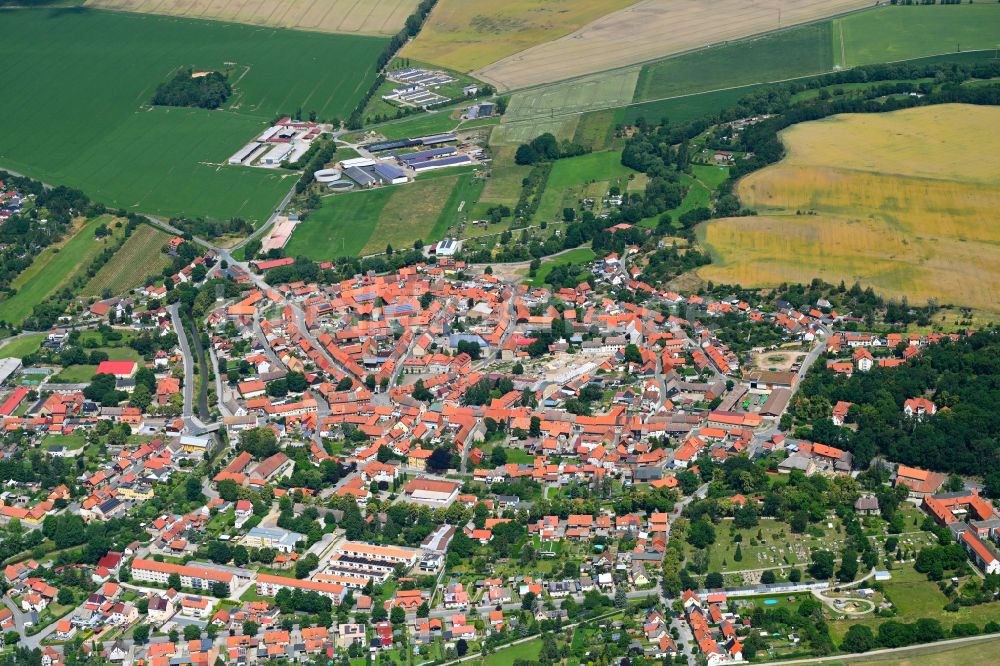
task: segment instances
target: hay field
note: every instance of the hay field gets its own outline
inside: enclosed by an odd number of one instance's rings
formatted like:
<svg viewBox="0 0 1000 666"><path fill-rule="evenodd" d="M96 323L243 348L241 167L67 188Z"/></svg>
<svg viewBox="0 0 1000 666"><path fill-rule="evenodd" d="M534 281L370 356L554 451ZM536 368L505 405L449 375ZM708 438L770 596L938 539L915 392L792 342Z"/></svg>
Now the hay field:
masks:
<svg viewBox="0 0 1000 666"><path fill-rule="evenodd" d="M496 0L487 4L470 0L439 0L418 36L403 48L402 56L464 72L480 68L529 48L569 34L590 22L635 3L637 0Z"/></svg>
<svg viewBox="0 0 1000 666"><path fill-rule="evenodd" d="M376 35L393 35L403 27L406 19L416 8L419 0L157 0L87 0L84 6L102 9L212 20L331 33L346 33Z"/></svg>
<svg viewBox="0 0 1000 666"><path fill-rule="evenodd" d="M919 303L929 300L1000 311L1000 225L996 221L996 210L1000 209L1000 138L992 130L1000 120L1000 109L993 107L943 105L886 114L846 115L796 126L782 134L789 153L784 161L743 178L737 189L744 204L761 212L761 216L715 220L699 228L699 239L711 251L714 264L698 269L699 278L721 282L737 282L745 286L771 286L787 281L805 282L817 276L833 283L859 281L886 295Z"/></svg>
<svg viewBox="0 0 1000 666"><path fill-rule="evenodd" d="M474 75L505 90L541 84L646 61L723 42L730 41L871 6L870 0L719 0L714 2L683 0L643 0L634 5L599 19L566 36L525 50L475 71Z"/></svg>

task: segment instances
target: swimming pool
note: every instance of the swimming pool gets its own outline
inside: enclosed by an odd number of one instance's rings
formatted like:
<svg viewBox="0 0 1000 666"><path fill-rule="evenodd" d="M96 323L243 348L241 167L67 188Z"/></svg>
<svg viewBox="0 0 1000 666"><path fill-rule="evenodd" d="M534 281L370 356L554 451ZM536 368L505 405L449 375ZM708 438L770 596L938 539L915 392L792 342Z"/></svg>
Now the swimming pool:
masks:
<svg viewBox="0 0 1000 666"><path fill-rule="evenodd" d="M775 599L767 599L763 601L765 605L776 605L779 601Z"/></svg>

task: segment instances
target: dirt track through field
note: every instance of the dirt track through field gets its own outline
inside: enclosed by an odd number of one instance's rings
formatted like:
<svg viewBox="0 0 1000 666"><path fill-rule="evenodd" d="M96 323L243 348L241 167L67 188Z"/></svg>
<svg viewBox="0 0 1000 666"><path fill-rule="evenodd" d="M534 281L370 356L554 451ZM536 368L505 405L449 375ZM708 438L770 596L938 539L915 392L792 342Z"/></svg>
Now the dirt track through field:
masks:
<svg viewBox="0 0 1000 666"><path fill-rule="evenodd" d="M320 32L383 35L395 34L402 28L408 15L416 8L418 0L86 0L87 7L192 18L207 19Z"/></svg>
<svg viewBox="0 0 1000 666"><path fill-rule="evenodd" d="M701 0L644 0L634 5L596 20L567 36L530 48L475 71L474 75L503 89L516 89L560 80L646 61L812 21L875 5L873 0Z"/></svg>

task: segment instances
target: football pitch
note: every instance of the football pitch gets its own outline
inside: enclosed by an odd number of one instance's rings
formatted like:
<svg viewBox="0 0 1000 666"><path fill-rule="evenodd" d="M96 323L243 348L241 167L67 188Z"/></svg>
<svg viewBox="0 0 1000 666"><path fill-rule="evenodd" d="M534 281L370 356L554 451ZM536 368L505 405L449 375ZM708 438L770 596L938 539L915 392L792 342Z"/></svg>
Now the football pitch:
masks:
<svg viewBox="0 0 1000 666"><path fill-rule="evenodd" d="M355 105L374 77L375 60L386 42L381 38L296 32L278 29L72 8L4 11L4 37L0 42L0 61L5 62L5 89L0 108L9 130L0 135L0 165L49 183L76 186L98 201L132 211L159 215L224 219L239 217L254 221L264 220L297 177L293 173L227 166L224 161L279 114L315 111L320 119L344 118ZM223 110L149 108L148 103L157 85L182 66L228 71L235 91Z"/></svg>

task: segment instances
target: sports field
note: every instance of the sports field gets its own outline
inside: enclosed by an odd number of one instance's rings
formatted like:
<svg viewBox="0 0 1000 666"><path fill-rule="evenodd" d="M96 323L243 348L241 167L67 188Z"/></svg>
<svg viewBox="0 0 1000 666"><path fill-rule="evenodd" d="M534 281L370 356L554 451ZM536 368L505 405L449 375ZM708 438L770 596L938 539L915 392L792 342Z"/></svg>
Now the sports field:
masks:
<svg viewBox="0 0 1000 666"><path fill-rule="evenodd" d="M295 176L221 164L278 113L315 110L321 118L345 117L374 77L374 61L386 42L380 38L298 32L192 20L93 10L36 10L4 11L4 37L0 42L0 61L5 62L5 87L18 93L0 96L0 112L10 127L32 127L33 131L11 131L0 134L0 165L47 182L81 187L93 198L109 205L165 216L184 215L224 219L237 216L256 221L264 220L294 181ZM236 88L226 110L146 108L154 88L180 66L231 70ZM330 65L350 59L350 68Z"/></svg>
<svg viewBox="0 0 1000 666"><path fill-rule="evenodd" d="M46 248L37 255L29 267L19 274L10 286L17 291L14 295L0 302L0 320L11 323L19 323L31 314L34 307L78 276L84 274L91 261L105 248L115 243L115 235L99 239L94 236L95 229L103 223L109 223L114 220L108 215L84 221L82 219L75 229L64 241Z"/></svg>
<svg viewBox="0 0 1000 666"><path fill-rule="evenodd" d="M834 52L837 66L845 67L910 59L924 56L987 49L997 49L1000 44L1000 3L977 4L891 6L833 20Z"/></svg>
<svg viewBox="0 0 1000 666"><path fill-rule="evenodd" d="M928 299L992 311L1000 310L1000 229L993 220L1000 205L1000 138L993 130L1000 121L1000 108L982 106L940 105L885 114L846 115L794 126L782 134L789 153L784 161L743 178L737 189L744 204L761 212L761 216L716 220L699 228L699 237L712 253L713 263L698 270L701 279L770 287L785 281L806 282L817 276L832 283L860 281L887 295L920 304Z"/></svg>
<svg viewBox="0 0 1000 666"><path fill-rule="evenodd" d="M644 62L832 16L873 5L869 0L752 0L748 2L737 0L695 3L688 0L642 0L626 8L598 19L567 36L541 44L474 71L474 75L503 89L516 89Z"/></svg>
<svg viewBox="0 0 1000 666"><path fill-rule="evenodd" d="M136 228L112 260L105 264L88 283L81 293L84 296L101 296L106 289L113 294L120 294L142 285L148 276L159 276L162 270L170 264L170 258L161 250L171 237L164 232L145 223Z"/></svg>
<svg viewBox="0 0 1000 666"><path fill-rule="evenodd" d="M242 0L235 2L231 0L86 0L85 7L203 19L330 33L351 33L377 35L393 35L403 27L407 18L417 6L419 0L325 0L318 2L311 0Z"/></svg>
<svg viewBox="0 0 1000 666"><path fill-rule="evenodd" d="M633 4L637 0L498 0L487 4L466 0L439 0L418 36L403 48L402 56L465 72L482 67L525 49L571 33L578 28L595 19Z"/></svg>

